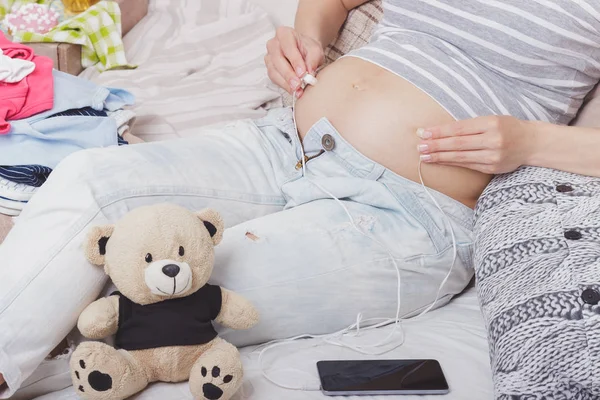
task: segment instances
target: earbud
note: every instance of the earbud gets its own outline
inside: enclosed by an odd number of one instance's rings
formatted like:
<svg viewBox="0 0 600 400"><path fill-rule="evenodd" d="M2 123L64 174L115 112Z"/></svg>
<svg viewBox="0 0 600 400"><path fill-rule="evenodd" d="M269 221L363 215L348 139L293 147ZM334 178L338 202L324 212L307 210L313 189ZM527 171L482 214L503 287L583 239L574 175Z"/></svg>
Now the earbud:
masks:
<svg viewBox="0 0 600 400"><path fill-rule="evenodd" d="M317 80L314 76L308 73L306 73L302 78L303 88L307 86L305 85L309 85L313 86L316 85L318 81Z"/></svg>

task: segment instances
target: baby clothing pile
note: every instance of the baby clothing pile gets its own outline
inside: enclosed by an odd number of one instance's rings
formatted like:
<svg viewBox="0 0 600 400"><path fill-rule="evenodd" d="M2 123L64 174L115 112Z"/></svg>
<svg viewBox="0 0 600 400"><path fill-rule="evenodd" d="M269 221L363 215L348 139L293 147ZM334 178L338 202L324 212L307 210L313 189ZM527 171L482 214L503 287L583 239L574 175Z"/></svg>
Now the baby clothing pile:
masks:
<svg viewBox="0 0 600 400"><path fill-rule="evenodd" d="M102 87L87 80L63 73L52 69L52 61L46 57L36 56L29 47L9 41L0 32L0 47L2 51L0 65L0 214L17 216L36 191L46 180L57 164L69 154L83 149L128 144L121 136L128 131L136 115L123 107L134 104L134 96L125 90Z"/></svg>

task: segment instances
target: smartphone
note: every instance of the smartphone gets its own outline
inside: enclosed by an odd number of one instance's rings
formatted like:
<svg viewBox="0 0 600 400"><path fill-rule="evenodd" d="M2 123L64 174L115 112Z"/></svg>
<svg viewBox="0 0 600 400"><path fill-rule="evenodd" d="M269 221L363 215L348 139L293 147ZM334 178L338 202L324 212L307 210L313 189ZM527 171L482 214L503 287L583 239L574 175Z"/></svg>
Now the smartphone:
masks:
<svg viewBox="0 0 600 400"><path fill-rule="evenodd" d="M320 361L316 363L321 382L321 389L324 394L330 396L387 395L440 395L449 393L449 387L439 362L435 360L341 360L337 361Z"/></svg>

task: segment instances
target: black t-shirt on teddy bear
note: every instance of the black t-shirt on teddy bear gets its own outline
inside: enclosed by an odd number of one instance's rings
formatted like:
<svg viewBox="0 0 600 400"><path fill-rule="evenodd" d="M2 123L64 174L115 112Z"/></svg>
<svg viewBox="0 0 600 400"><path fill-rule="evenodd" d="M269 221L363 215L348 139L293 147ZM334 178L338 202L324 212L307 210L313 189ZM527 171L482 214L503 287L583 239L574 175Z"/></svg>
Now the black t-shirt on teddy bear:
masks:
<svg viewBox="0 0 600 400"><path fill-rule="evenodd" d="M149 305L140 305L133 302L118 292L112 293L119 296L119 320L115 343L116 347L127 350L138 350L169 346L198 345L207 343L214 339L217 335L211 321L217 318L222 306L222 295L220 287L207 284L191 295L182 298L172 299Z"/></svg>

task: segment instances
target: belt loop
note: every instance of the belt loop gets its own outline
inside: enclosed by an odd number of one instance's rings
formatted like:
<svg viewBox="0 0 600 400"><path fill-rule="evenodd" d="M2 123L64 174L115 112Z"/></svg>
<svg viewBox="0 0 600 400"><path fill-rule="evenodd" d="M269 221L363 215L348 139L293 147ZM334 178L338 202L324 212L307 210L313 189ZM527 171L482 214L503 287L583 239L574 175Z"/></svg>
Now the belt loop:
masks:
<svg viewBox="0 0 600 400"><path fill-rule="evenodd" d="M374 166L371 172L365 176L365 179L374 180L378 180L383 174L386 169L386 168L379 164L375 163L374 162Z"/></svg>

